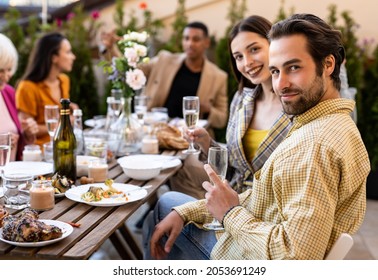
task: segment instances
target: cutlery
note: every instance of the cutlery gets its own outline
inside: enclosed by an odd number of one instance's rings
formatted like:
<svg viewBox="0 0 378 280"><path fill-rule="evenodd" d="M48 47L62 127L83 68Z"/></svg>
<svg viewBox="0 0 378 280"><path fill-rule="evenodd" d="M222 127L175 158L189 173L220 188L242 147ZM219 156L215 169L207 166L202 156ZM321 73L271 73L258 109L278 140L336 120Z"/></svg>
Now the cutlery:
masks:
<svg viewBox="0 0 378 280"><path fill-rule="evenodd" d="M126 195L130 195L130 193L131 193L142 190L142 189L146 189L147 190L151 188L153 186L151 185L145 185L147 186L143 186L136 189L131 190L127 192L126 191Z"/></svg>

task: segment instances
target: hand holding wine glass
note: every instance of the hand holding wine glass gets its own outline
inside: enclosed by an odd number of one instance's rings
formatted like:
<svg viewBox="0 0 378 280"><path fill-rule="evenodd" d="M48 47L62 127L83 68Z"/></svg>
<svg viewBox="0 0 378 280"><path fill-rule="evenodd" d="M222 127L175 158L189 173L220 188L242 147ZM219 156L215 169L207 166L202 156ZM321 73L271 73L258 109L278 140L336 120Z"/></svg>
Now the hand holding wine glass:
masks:
<svg viewBox="0 0 378 280"><path fill-rule="evenodd" d="M57 128L60 116L59 106L57 105L45 105L45 111L44 109L45 117L45 121L49 135L52 143L53 139L55 132L56 128Z"/></svg>
<svg viewBox="0 0 378 280"><path fill-rule="evenodd" d="M199 117L200 104L198 96L186 96L184 97L183 98L183 115L185 122L186 125L189 131L193 131L197 124ZM197 154L201 151L195 149L193 141L189 141L189 147L188 149L183 151L184 154Z"/></svg>
<svg viewBox="0 0 378 280"><path fill-rule="evenodd" d="M227 148L221 147L211 147L210 149L209 147L208 158L208 163L211 167L216 173L221 181L224 181L226 176L228 165L228 153ZM214 218L212 222L204 224L204 228L211 230L223 230L223 227L219 221Z"/></svg>

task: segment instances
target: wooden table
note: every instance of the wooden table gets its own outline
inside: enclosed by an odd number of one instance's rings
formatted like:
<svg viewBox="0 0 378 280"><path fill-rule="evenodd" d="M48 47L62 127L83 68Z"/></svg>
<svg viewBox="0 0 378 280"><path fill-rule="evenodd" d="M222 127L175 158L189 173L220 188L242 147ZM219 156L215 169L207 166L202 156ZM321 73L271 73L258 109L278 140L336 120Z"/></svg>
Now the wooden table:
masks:
<svg viewBox="0 0 378 280"><path fill-rule="evenodd" d="M147 190L147 196L141 200L114 207L96 207L73 201L67 198L63 198L56 201L56 206L51 210L40 213L40 219L49 219L67 222L74 222L80 224L80 227L74 227L73 233L66 238L56 243L43 247L32 247L28 248L9 245L0 241L0 259L87 259L109 238L120 255L124 259L130 259L134 257L138 259L142 259L142 253L124 222L142 205L146 202L154 198L159 187L167 181L170 177L176 173L180 166L164 170L156 177L148 181L138 181L129 179L115 160L109 166L109 177L120 183L128 183L140 186L151 185ZM176 155L176 151L165 151L163 155ZM125 248L124 241L128 245L130 250Z"/></svg>

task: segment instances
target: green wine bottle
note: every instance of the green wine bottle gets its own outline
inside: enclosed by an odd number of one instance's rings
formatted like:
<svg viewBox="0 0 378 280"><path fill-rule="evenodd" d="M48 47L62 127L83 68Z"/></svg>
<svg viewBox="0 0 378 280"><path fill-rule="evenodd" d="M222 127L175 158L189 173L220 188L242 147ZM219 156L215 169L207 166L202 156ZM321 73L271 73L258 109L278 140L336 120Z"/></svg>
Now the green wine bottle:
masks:
<svg viewBox="0 0 378 280"><path fill-rule="evenodd" d="M60 176L64 176L73 182L77 181L76 180L76 148L77 146L75 137L72 126L70 120L70 109L69 107L70 103L70 99L61 99L60 120L54 136L53 145L54 172Z"/></svg>

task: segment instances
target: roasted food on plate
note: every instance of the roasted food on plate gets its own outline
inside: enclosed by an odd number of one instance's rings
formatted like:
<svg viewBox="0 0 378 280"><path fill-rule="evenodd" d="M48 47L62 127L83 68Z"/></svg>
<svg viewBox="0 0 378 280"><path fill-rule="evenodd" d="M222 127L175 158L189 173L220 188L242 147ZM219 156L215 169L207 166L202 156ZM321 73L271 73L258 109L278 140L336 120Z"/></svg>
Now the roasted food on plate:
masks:
<svg viewBox="0 0 378 280"><path fill-rule="evenodd" d="M0 229L2 226L3 222L3 218L4 218L9 215L8 211L2 206L0 204Z"/></svg>
<svg viewBox="0 0 378 280"><path fill-rule="evenodd" d="M55 189L55 193L57 194L64 193L69 189L70 189L74 182L64 176L62 176L57 173L53 175L52 180L52 185Z"/></svg>
<svg viewBox="0 0 378 280"><path fill-rule="evenodd" d="M28 208L17 215L9 215L3 218L3 238L10 241L19 242L37 242L50 240L60 238L63 234L62 230L56 226L48 225L38 220L38 213L34 210Z"/></svg>

